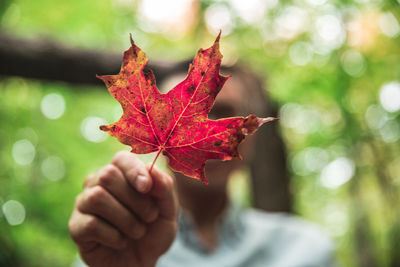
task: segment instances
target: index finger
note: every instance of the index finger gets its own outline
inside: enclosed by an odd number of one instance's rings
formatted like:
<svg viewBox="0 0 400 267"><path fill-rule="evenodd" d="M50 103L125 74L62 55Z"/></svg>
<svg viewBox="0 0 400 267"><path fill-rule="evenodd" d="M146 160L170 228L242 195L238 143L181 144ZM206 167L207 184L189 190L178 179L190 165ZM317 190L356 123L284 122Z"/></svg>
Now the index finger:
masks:
<svg viewBox="0 0 400 267"><path fill-rule="evenodd" d="M173 219L177 216L178 204L177 198L174 186L174 181L172 177L168 174L159 170L155 167L153 167L150 174L153 180L153 186L150 192L149 191L150 195L156 199L159 210L159 215L164 217ZM145 167L149 170L150 166Z"/></svg>
<svg viewBox="0 0 400 267"><path fill-rule="evenodd" d="M116 154L112 161L112 164L119 168L122 172L130 185L140 193L148 193L152 187L153 182L147 169L143 162L134 155L134 154L127 151L121 151Z"/></svg>

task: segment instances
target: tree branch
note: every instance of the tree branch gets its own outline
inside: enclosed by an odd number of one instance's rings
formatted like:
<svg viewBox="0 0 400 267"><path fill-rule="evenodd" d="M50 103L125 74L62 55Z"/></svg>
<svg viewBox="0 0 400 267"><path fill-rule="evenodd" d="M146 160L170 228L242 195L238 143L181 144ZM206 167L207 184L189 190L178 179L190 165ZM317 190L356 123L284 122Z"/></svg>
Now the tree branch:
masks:
<svg viewBox="0 0 400 267"><path fill-rule="evenodd" d="M57 43L47 40L28 40L16 37L0 31L0 75L7 76L18 76L22 77L53 81L62 81L74 84L85 84L102 85L101 81L95 77L96 75L111 74L119 72L122 60L122 53L117 53L97 51L67 47ZM162 80L169 75L184 70L188 67L188 61L173 63L151 61L148 66L152 69L157 77L157 81L161 83Z"/></svg>

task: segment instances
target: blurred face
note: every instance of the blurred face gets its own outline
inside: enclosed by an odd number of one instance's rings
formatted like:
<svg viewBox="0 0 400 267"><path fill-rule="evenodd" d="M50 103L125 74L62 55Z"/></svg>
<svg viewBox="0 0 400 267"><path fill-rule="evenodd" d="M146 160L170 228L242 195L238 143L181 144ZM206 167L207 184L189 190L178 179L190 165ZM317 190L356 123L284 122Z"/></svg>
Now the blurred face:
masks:
<svg viewBox="0 0 400 267"><path fill-rule="evenodd" d="M242 114L242 104L241 102L244 96L243 91L240 87L240 83L231 78L227 82L216 98L216 101L209 115L209 119L215 120L218 119L236 116L246 115L248 114ZM244 161L237 159L227 161L215 160L208 160L205 167L207 180L209 181L208 189L225 189L229 177L232 172L233 171L243 165ZM248 158L251 154L253 139L248 136L239 147L239 151L244 159ZM184 183L188 186L199 187L204 187L204 184L196 180L187 178L177 172L175 175L178 183Z"/></svg>

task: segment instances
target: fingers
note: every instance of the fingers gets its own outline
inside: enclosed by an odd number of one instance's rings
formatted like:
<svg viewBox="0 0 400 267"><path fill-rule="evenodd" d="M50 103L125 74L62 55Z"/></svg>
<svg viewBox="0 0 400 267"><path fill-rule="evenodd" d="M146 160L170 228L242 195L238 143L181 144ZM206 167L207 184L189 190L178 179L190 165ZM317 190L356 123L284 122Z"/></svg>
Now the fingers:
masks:
<svg viewBox="0 0 400 267"><path fill-rule="evenodd" d="M84 214L76 210L73 213L69 222L69 230L72 238L76 243L81 251L87 251L91 249L99 243L105 246L110 247L116 249L121 249L126 247L127 243L127 239L122 236L120 232L99 218L88 214Z"/></svg>
<svg viewBox="0 0 400 267"><path fill-rule="evenodd" d="M138 217L144 222L152 222L159 216L170 219L175 219L177 215L178 204L174 186L174 181L170 175L155 168L149 174L149 166L146 166L130 152L118 152L114 158L111 164L103 168L95 175L89 176L85 182L86 189L79 203L78 209L82 212L99 216L110 223L129 236L133 236L130 232L126 223L129 219L132 223L140 224ZM129 218L128 213L133 213Z"/></svg>
<svg viewBox="0 0 400 267"><path fill-rule="evenodd" d="M132 212L145 222L151 222L155 220L158 216L158 209L156 203L150 196L139 193L130 186L124 176L120 169L114 165L110 164L99 170L99 171L96 175L89 177L86 183L87 188L93 187L99 185L106 189L109 193Z"/></svg>
<svg viewBox="0 0 400 267"><path fill-rule="evenodd" d="M151 176L153 181L153 186L150 192L150 195L156 198L159 210L159 214L162 216L173 219L177 216L178 204L176 193L174 187L174 181L172 177L166 173L159 170L154 166L151 172ZM150 166L145 167L149 170Z"/></svg>
<svg viewBox="0 0 400 267"><path fill-rule="evenodd" d="M133 239L138 239L144 236L146 231L146 227L140 220L118 201L106 190L100 186L95 186L86 189L82 194L78 196L76 206L77 210L82 213L100 217L101 218L112 225L124 234Z"/></svg>
<svg viewBox="0 0 400 267"><path fill-rule="evenodd" d="M149 192L152 187L152 178L151 180L147 169L142 161L138 159L135 155L129 152L125 151L121 151L116 154L112 161L112 163L121 170L128 182L134 188L141 193L145 193Z"/></svg>

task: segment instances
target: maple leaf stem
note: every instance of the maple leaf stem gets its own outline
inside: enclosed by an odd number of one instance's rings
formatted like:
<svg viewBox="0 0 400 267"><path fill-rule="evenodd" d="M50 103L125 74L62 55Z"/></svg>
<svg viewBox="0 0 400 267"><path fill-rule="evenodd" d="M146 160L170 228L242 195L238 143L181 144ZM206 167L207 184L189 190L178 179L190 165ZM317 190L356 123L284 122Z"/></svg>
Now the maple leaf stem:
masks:
<svg viewBox="0 0 400 267"><path fill-rule="evenodd" d="M160 154L162 150L163 149L160 149L157 154L153 161L149 170L150 175L151 173L151 172L156 161Z"/></svg>

